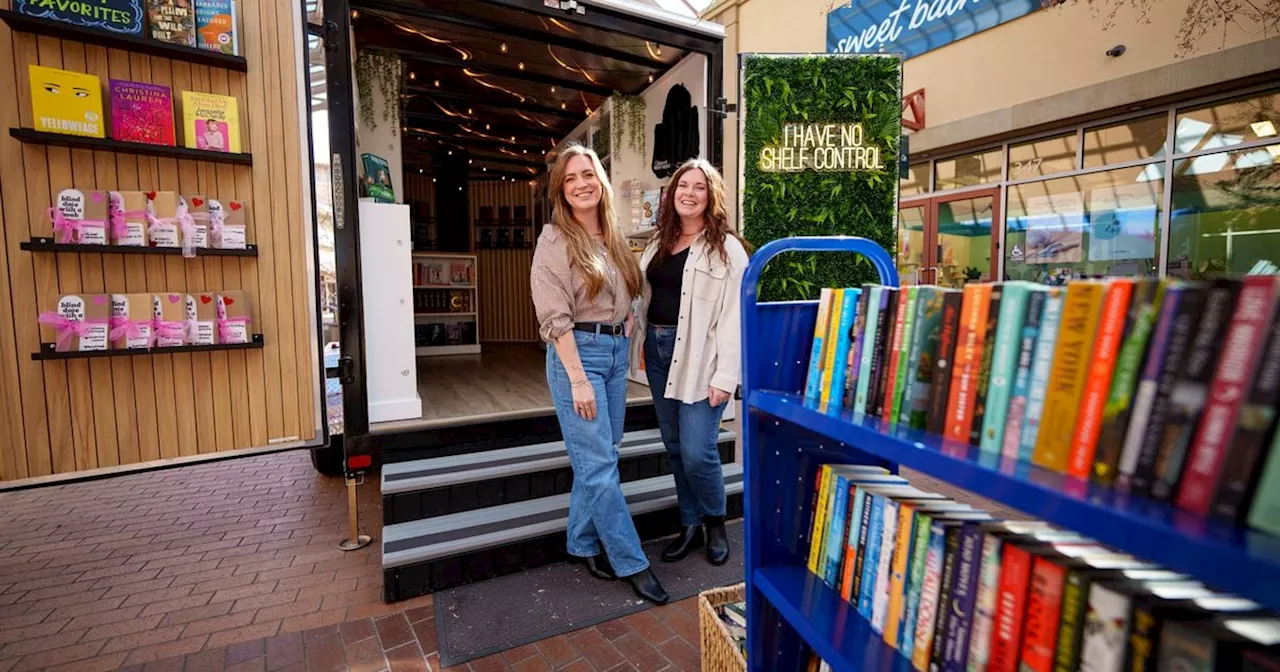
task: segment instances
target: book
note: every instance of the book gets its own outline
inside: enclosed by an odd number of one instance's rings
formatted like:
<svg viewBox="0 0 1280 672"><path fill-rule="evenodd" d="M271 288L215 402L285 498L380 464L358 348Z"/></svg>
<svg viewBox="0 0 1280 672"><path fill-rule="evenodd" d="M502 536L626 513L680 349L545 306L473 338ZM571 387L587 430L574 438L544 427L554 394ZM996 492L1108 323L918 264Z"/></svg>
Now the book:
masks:
<svg viewBox="0 0 1280 672"><path fill-rule="evenodd" d="M932 657L933 642L941 597L941 589L947 557L948 538L954 530L958 535L958 527L934 520L930 530L930 537L920 595L914 634L914 646L911 652L912 665L917 672L927 671Z"/></svg>
<svg viewBox="0 0 1280 672"><path fill-rule="evenodd" d="M856 316L858 299L862 290L858 288L845 288L841 297L842 303L836 337L834 355L831 363L829 380L826 387L823 391L820 411L837 416L843 408L844 391L852 340L853 323Z"/></svg>
<svg viewBox="0 0 1280 672"><path fill-rule="evenodd" d="M1068 571L1064 582L1056 650L1054 656L1054 672L1075 672L1080 665L1080 647L1083 634L1091 584L1091 577L1088 570L1083 568L1073 568Z"/></svg>
<svg viewBox="0 0 1280 672"><path fill-rule="evenodd" d="M890 358L889 348L892 341L892 335L895 327L898 304L905 297L903 290L886 288L887 299L878 325L875 350L873 361L873 380L874 390L868 400L868 413L878 417L883 417L888 363Z"/></svg>
<svg viewBox="0 0 1280 672"><path fill-rule="evenodd" d="M171 91L169 87L144 83L111 79L108 86L111 112L112 137L117 140L169 146L175 145L175 132Z"/></svg>
<svg viewBox="0 0 1280 672"><path fill-rule="evenodd" d="M854 572L862 528L865 522L863 513L867 496L867 489L863 487L855 487L852 492L852 502L849 513L846 534L846 545L844 558L842 562L840 588L841 597L847 602L852 600L854 581Z"/></svg>
<svg viewBox="0 0 1280 672"><path fill-rule="evenodd" d="M994 632L991 647L991 656L987 669L991 672L1017 672L1022 644L1023 617L1029 589L1033 558L1027 550L1016 544L1004 544L1001 555L1001 564Z"/></svg>
<svg viewBox="0 0 1280 672"><path fill-rule="evenodd" d="M845 545L844 535L847 531L847 517L849 509L849 493L850 483L848 478L844 473L834 472L833 476L834 480L834 493L832 497L832 506L826 523L825 546L819 574L830 587L838 586L839 563L843 556L842 551Z"/></svg>
<svg viewBox="0 0 1280 672"><path fill-rule="evenodd" d="M1037 555L1033 562L1030 586L1027 600L1020 670L1024 672L1051 672L1055 652L1065 573L1064 569L1049 558Z"/></svg>
<svg viewBox="0 0 1280 672"><path fill-rule="evenodd" d="M1111 485L1115 481L1130 415L1132 401L1143 366L1150 335L1154 328L1166 288L1166 282L1143 279L1136 283L1126 320L1125 335L1117 357L1110 390L1104 410L1092 475L1093 480L1103 485Z"/></svg>
<svg viewBox="0 0 1280 672"><path fill-rule="evenodd" d="M1211 512L1215 516L1237 523L1248 510L1248 499L1252 494L1265 452L1267 437L1276 427L1276 400L1280 395L1280 307L1273 307L1272 317L1267 344L1263 350L1254 381L1239 413L1236 429L1228 447Z"/></svg>
<svg viewBox="0 0 1280 672"><path fill-rule="evenodd" d="M193 47L197 46L195 28L195 20L193 0L147 0L148 12L148 22L152 39L163 42Z"/></svg>
<svg viewBox="0 0 1280 672"><path fill-rule="evenodd" d="M1106 285L1102 281L1073 281L1068 286L1043 413L1033 458L1035 464L1062 473L1066 471L1070 449L1070 443L1078 413L1080 400L1089 370L1090 356Z"/></svg>
<svg viewBox="0 0 1280 672"><path fill-rule="evenodd" d="M1122 672L1129 629L1131 603L1127 596L1110 588L1105 582L1095 582L1089 588L1083 634L1080 646L1079 669L1091 672Z"/></svg>
<svg viewBox="0 0 1280 672"><path fill-rule="evenodd" d="M874 580L870 587L872 594L872 605L870 617L873 630L878 634L883 635L891 589L890 582L891 567L896 549L898 520L901 504L897 499L887 497L884 502L880 547L877 554L878 563L874 570Z"/></svg>
<svg viewBox="0 0 1280 672"><path fill-rule="evenodd" d="M850 570L852 577L850 593L846 600L856 607L861 603L861 589L872 527L872 515L874 511L874 498L869 491L863 500L859 525L858 539L854 567Z"/></svg>
<svg viewBox="0 0 1280 672"><path fill-rule="evenodd" d="M899 293L891 341L889 346L884 397L882 401L881 417L896 423L897 419L895 411L898 407L900 386L899 371L902 365L902 353L905 340L909 338L909 330L913 322L915 301L918 290L916 286L902 287Z"/></svg>
<svg viewBox="0 0 1280 672"><path fill-rule="evenodd" d="M195 21L198 47L204 49L231 55L238 55L238 38L236 28L236 3L232 0L195 0Z"/></svg>
<svg viewBox="0 0 1280 672"><path fill-rule="evenodd" d="M908 351L906 376L899 419L899 423L923 430L927 423L928 405L941 324L944 299L948 291L935 287L921 287L918 294L916 315L911 346Z"/></svg>
<svg viewBox="0 0 1280 672"><path fill-rule="evenodd" d="M952 592L950 607L948 608L947 631L945 639L943 669L947 672L962 672L966 671L972 635L972 625L977 596L981 565L984 532L979 525L970 523L962 527L958 562L955 577L955 587Z"/></svg>
<svg viewBox="0 0 1280 672"><path fill-rule="evenodd" d="M1018 459L1028 461L1032 459L1039 434L1061 319L1064 296L1062 288L1053 287L1046 290L1045 303L1033 359L1026 411L1019 444Z"/></svg>
<svg viewBox="0 0 1280 672"><path fill-rule="evenodd" d="M833 489L831 465L821 465L818 474L818 487L813 506L814 513L810 539L811 544L807 566L812 574L821 575L819 567L826 526L826 519L829 509L829 498Z"/></svg>
<svg viewBox="0 0 1280 672"><path fill-rule="evenodd" d="M184 91L181 96L184 136L184 147L210 151L237 153L241 152L241 136L237 99L231 96Z"/></svg>
<svg viewBox="0 0 1280 672"><path fill-rule="evenodd" d="M65 2L61 3L48 0L13 0L12 9L19 14L66 23L72 25L124 35L142 36L144 23L144 9L141 0L96 0L93 4Z"/></svg>
<svg viewBox="0 0 1280 672"><path fill-rule="evenodd" d="M1027 298L1026 314L1019 336L1015 361L1013 381L1009 401L1003 437L1000 448L1001 455L1007 458L1018 459L1021 434L1026 411L1030 387L1034 354L1047 293L1039 288L1030 292Z"/></svg>
<svg viewBox="0 0 1280 672"><path fill-rule="evenodd" d="M1104 408L1109 391L1113 372L1135 283L1129 278L1114 278L1109 281L1099 318L1097 334L1081 400L1068 458L1067 473L1077 478L1088 479L1091 473L1098 439L1100 434Z"/></svg>
<svg viewBox="0 0 1280 672"><path fill-rule="evenodd" d="M105 138L105 125L103 115L102 89L99 77L92 75L35 65L28 65L34 130L74 136Z"/></svg>
<svg viewBox="0 0 1280 672"><path fill-rule="evenodd" d="M824 351L821 365L822 375L819 390L818 402L816 409L821 411L825 408L830 397L832 377L841 324L845 290L841 288L832 289L831 306L829 311L827 333L824 338Z"/></svg>
<svg viewBox="0 0 1280 672"><path fill-rule="evenodd" d="M1001 573L1001 563L1004 541L1001 535L993 531L987 531L983 537L979 577L967 666L968 672L987 672L990 661L995 618Z"/></svg>
<svg viewBox="0 0 1280 672"><path fill-rule="evenodd" d="M804 400L806 408L816 408L820 397L822 374L822 365L825 354L826 338L829 327L833 292L832 288L822 288L820 292L817 319L815 323L813 342L811 348L809 366L805 389Z"/></svg>
<svg viewBox="0 0 1280 672"><path fill-rule="evenodd" d="M1241 288L1241 280L1232 278L1217 278L1209 286L1203 309L1199 313L1195 330L1175 383L1170 392L1164 425L1157 439L1158 447L1149 496L1166 502L1175 494L1183 472L1190 445L1202 419L1208 390Z"/></svg>
<svg viewBox="0 0 1280 672"><path fill-rule="evenodd" d="M1000 307L1005 289L1005 285L995 285L992 290L990 304L988 309L986 325L982 338L983 339L982 354L978 368L973 417L969 429L969 444L975 446L980 444L986 409L986 399L991 377L991 368L994 352Z"/></svg>
<svg viewBox="0 0 1280 672"><path fill-rule="evenodd" d="M941 672L945 661L946 649L947 621L953 605L952 596L955 588L957 569L960 559L960 544L964 529L960 526L947 527L945 535L946 542L938 601L938 609L933 626L928 668L929 672Z"/></svg>
<svg viewBox="0 0 1280 672"><path fill-rule="evenodd" d="M916 537L914 526L916 521L917 506L907 501L899 505L896 540L890 567L887 611L883 628L883 639L890 647L897 648L900 639L904 597L908 577L909 561L914 552L912 545Z"/></svg>
<svg viewBox="0 0 1280 672"><path fill-rule="evenodd" d="M855 307L854 319L850 333L850 346L844 378L844 385L841 405L841 409L854 409L857 383L861 365L867 314L872 286L867 285L860 289Z"/></svg>
<svg viewBox="0 0 1280 672"><path fill-rule="evenodd" d="M885 520L886 498L878 494L871 496L871 510L866 545L866 554L863 561L862 574L858 603L858 611L865 619L872 620L875 593L874 586L879 567ZM889 549L882 549L887 553Z"/></svg>
<svg viewBox="0 0 1280 672"><path fill-rule="evenodd" d="M1236 430L1238 417L1258 367L1276 306L1277 276L1250 276L1245 278L1217 357L1217 363L1208 388L1208 393L1178 486L1176 503L1179 508L1201 516L1209 513L1227 452L1228 444Z"/></svg>
<svg viewBox="0 0 1280 672"><path fill-rule="evenodd" d="M1253 495L1254 499L1249 508L1248 524L1252 528L1266 532L1274 536L1280 536L1280 431L1273 431L1267 458Z"/></svg>
<svg viewBox="0 0 1280 672"><path fill-rule="evenodd" d="M909 563L909 574L905 592L905 601L904 614L902 619L900 640L897 647L900 653L908 658L913 655L919 611L932 540L933 517L925 512L916 512L913 524L915 531L912 547L912 556Z"/></svg>
<svg viewBox="0 0 1280 672"><path fill-rule="evenodd" d="M933 370L931 377L926 425L927 431L936 434L942 434L945 429L947 405L952 377L952 365L956 347L963 297L963 292L949 291L944 297Z"/></svg>
<svg viewBox="0 0 1280 672"><path fill-rule="evenodd" d="M987 390L979 443L981 451L997 455L1002 453L1004 446L1004 435L1018 362L1029 299L1034 292L1036 286L1030 283L1010 282L1004 284L991 360L991 372Z"/></svg>
<svg viewBox="0 0 1280 672"><path fill-rule="evenodd" d="M951 374L952 378L950 388L944 430L944 437L962 443L968 443L973 415L973 405L976 400L977 377L983 348L987 318L993 285L972 283L965 286L956 346Z"/></svg>
<svg viewBox="0 0 1280 672"><path fill-rule="evenodd" d="M1162 629L1158 647L1158 669L1193 672L1234 671L1245 669L1246 657L1251 659L1250 664L1259 666L1265 670L1274 670L1280 663L1280 654L1276 646L1280 641L1280 620L1273 618L1239 618L1222 617L1193 621L1171 621Z"/></svg>
<svg viewBox="0 0 1280 672"><path fill-rule="evenodd" d="M361 182L363 195L372 198L379 203L395 203L394 187L389 163L385 158L371 153L362 153L361 158L362 177Z"/></svg>
<svg viewBox="0 0 1280 672"><path fill-rule="evenodd" d="M898 423L904 401L904 395L908 378L914 375L914 371L911 367L909 359L911 345L915 338L916 322L919 315L918 309L922 288L917 286L912 286L908 292L908 300L904 314L902 341L897 356L897 364L893 389L892 404L888 412L888 419L892 422Z"/></svg>
<svg viewBox="0 0 1280 672"><path fill-rule="evenodd" d="M874 363L877 353L877 336L881 319L888 297L887 288L877 286L871 288L868 298L868 305L860 353L859 370L853 408L854 413L860 414L868 412L868 399L874 388Z"/></svg>

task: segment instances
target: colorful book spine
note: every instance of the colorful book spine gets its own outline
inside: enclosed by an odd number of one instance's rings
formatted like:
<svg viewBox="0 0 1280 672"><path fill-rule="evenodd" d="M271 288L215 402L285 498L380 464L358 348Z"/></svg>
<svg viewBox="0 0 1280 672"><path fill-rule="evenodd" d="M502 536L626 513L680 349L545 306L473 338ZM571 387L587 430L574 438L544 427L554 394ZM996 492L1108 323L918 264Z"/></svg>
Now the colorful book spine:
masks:
<svg viewBox="0 0 1280 672"><path fill-rule="evenodd" d="M913 286L903 288L899 291L892 333L889 345L888 356L885 378L885 386L879 416L896 422L896 415L892 414L897 401L898 380L903 344L906 334L917 288Z"/></svg>
<svg viewBox="0 0 1280 672"><path fill-rule="evenodd" d="M1268 433L1276 426L1276 401L1280 396L1280 307L1274 308L1270 332L1253 385L1240 413L1236 431L1228 449L1212 510L1215 516L1234 522L1239 521L1247 511L1247 501L1252 492L1265 451Z"/></svg>
<svg viewBox="0 0 1280 672"><path fill-rule="evenodd" d="M1007 458L1018 459L1021 434L1029 395L1036 342L1040 332L1040 325L1047 294L1044 290L1034 290L1028 295L1025 320L1020 335L1012 389L1010 397L1000 453Z"/></svg>
<svg viewBox="0 0 1280 672"><path fill-rule="evenodd" d="M871 288L868 300L868 308L862 340L863 345L860 355L859 371L853 409L854 413L862 414L868 412L868 399L873 386L873 364L878 346L876 336L878 332L880 320L887 301L886 289L878 286Z"/></svg>
<svg viewBox="0 0 1280 672"><path fill-rule="evenodd" d="M1076 569L1067 573L1064 584L1056 650L1054 656L1054 672L1076 672L1080 662L1080 650L1091 582L1083 569Z"/></svg>
<svg viewBox="0 0 1280 672"><path fill-rule="evenodd" d="M1025 418L1020 439L1018 456L1019 460L1028 461L1032 459L1039 434L1061 319L1064 297L1063 289L1054 287L1046 290L1045 304L1034 357Z"/></svg>
<svg viewBox="0 0 1280 672"><path fill-rule="evenodd" d="M1025 615L1025 629L1020 668L1024 672L1052 672L1065 575L1064 569L1048 558L1036 557L1033 563L1032 575Z"/></svg>
<svg viewBox="0 0 1280 672"><path fill-rule="evenodd" d="M983 539L977 598L974 614L967 667L968 672L986 672L990 661L996 609L1000 582L1003 541L999 535L988 532Z"/></svg>
<svg viewBox="0 0 1280 672"><path fill-rule="evenodd" d="M1034 464L1062 473L1066 471L1070 450L1070 443L1078 413L1080 400L1088 373L1091 349L1096 331L1105 287L1105 283L1094 281L1077 281L1069 284L1046 398L1044 412L1033 458Z"/></svg>
<svg viewBox="0 0 1280 672"><path fill-rule="evenodd" d="M1021 655L1023 622L1030 581L1033 559L1029 552L1015 544L1005 544L1001 556L1001 567L991 655L987 670L991 672L1017 672Z"/></svg>
<svg viewBox="0 0 1280 672"><path fill-rule="evenodd" d="M981 452L1002 454L1006 424L1021 344L1021 340L1029 299L1035 287L1029 283L1011 282L1004 284L991 362L991 373L986 395L986 401L979 444Z"/></svg>
<svg viewBox="0 0 1280 672"><path fill-rule="evenodd" d="M1225 338L1209 388L1209 394L1181 478L1176 503L1179 508L1197 515L1208 515L1240 411L1258 367L1276 303L1277 276L1251 276L1245 279Z"/></svg>
<svg viewBox="0 0 1280 672"><path fill-rule="evenodd" d="M1077 478L1088 479L1092 470L1093 460L1102 423L1104 409L1123 333L1127 313L1135 282L1127 278L1117 278L1111 280L1107 288L1098 324L1097 337L1094 344L1091 364L1088 369L1083 398L1079 403L1079 409L1071 444L1067 473Z"/></svg>
<svg viewBox="0 0 1280 672"><path fill-rule="evenodd" d="M913 656L919 612L932 540L933 517L926 513L916 512L914 521L915 537L913 541L913 551L909 566L909 577L906 589L906 603L901 630L901 637L897 648L902 655L909 657Z"/></svg>
<svg viewBox="0 0 1280 672"><path fill-rule="evenodd" d="M973 405L976 399L977 376L980 364L992 288L990 284L967 284L965 288L953 366L944 437L962 443L968 443L973 414Z"/></svg>
<svg viewBox="0 0 1280 672"><path fill-rule="evenodd" d="M860 535L862 534L863 514L867 493L865 488L858 487L852 490L853 500L850 510L846 535L846 545L845 554L841 569L840 593L843 599L847 602L852 600L854 581L854 575Z"/></svg>
<svg viewBox="0 0 1280 672"><path fill-rule="evenodd" d="M831 491L831 465L824 465L819 469L818 486L818 493L814 502L814 512L810 540L810 549L807 566L810 572L820 575L819 568L819 560L821 556L823 534L828 508L827 504L829 495Z"/></svg>
<svg viewBox="0 0 1280 672"><path fill-rule="evenodd" d="M880 549L877 556L878 564L875 570L872 592L872 608L870 618L873 630L878 634L883 635L887 615L890 589L890 579L892 563L897 541L897 525L899 516L900 504L897 500L886 498L882 512L883 518Z"/></svg>
<svg viewBox="0 0 1280 672"><path fill-rule="evenodd" d="M902 341L898 356L898 362L893 390L892 404L888 416L891 422L898 422L901 414L908 379L913 378L915 369L910 366L910 350L915 338L916 323L919 315L918 307L922 288L912 286L908 292L908 301L904 317Z"/></svg>
<svg viewBox="0 0 1280 672"><path fill-rule="evenodd" d="M833 504L826 527L828 531L823 555L821 576L828 585L834 588L839 585L839 570L845 544L845 534L847 530L847 518L849 503L849 479L843 474L835 474L834 479L834 489Z"/></svg>
<svg viewBox="0 0 1280 672"><path fill-rule="evenodd" d="M945 672L966 672L980 575L984 532L978 525L970 523L962 527L956 578L950 606L944 649L945 656L943 668Z"/></svg>
<svg viewBox="0 0 1280 672"><path fill-rule="evenodd" d="M1159 445L1150 492L1150 497L1167 502L1175 496L1193 439L1204 416L1205 404L1212 378L1242 285L1238 278L1218 278L1213 281L1207 293L1205 305L1199 316L1187 356L1169 397L1168 414L1158 440Z"/></svg>
<svg viewBox="0 0 1280 672"><path fill-rule="evenodd" d="M1080 647L1079 669L1091 672L1122 672L1129 629L1131 602L1126 596L1095 581L1089 588L1088 603L1083 636Z"/></svg>
<svg viewBox="0 0 1280 672"><path fill-rule="evenodd" d="M832 289L828 288L822 288L820 294L817 317L814 329L814 333L804 398L806 408L816 408L820 397L822 376L822 362L825 354L826 336L829 329L829 317L831 310Z"/></svg>
<svg viewBox="0 0 1280 672"><path fill-rule="evenodd" d="M1000 308L1003 300L1005 285L997 285L993 288L987 316L987 323L983 338L982 355L978 370L976 395L973 407L974 411L969 430L969 444L975 446L979 446L985 417L987 393L990 385L992 366Z"/></svg>
<svg viewBox="0 0 1280 672"><path fill-rule="evenodd" d="M858 299L856 304L854 320L850 335L851 341L845 376L844 391L842 402L842 409L853 409L855 405L856 389L861 366L861 361L865 332L865 327L872 286L868 285L859 290Z"/></svg>
<svg viewBox="0 0 1280 672"><path fill-rule="evenodd" d="M916 315L911 346L908 352L906 380L903 391L899 423L921 429L925 428L934 359L937 348L945 291L935 287L921 287L918 294Z"/></svg>
<svg viewBox="0 0 1280 672"><path fill-rule="evenodd" d="M872 495L869 527L866 542L866 552L862 567L860 589L858 603L858 611L865 618L871 620L875 593L874 589L876 574L878 569L884 523L884 514L886 499L879 495Z"/></svg>
<svg viewBox="0 0 1280 672"><path fill-rule="evenodd" d="M1153 672L1157 642L1159 638L1161 622L1153 610L1146 605L1135 604L1131 614L1130 633L1122 669L1134 672Z"/></svg>
<svg viewBox="0 0 1280 672"><path fill-rule="evenodd" d="M856 607L861 604L861 589L872 527L872 515L874 511L874 496L868 492L863 503L859 525L858 542L855 564L852 570L852 584L849 597L845 599Z"/></svg>
<svg viewBox="0 0 1280 672"><path fill-rule="evenodd" d="M947 528L946 537L946 548L943 564L943 570L938 603L939 609L933 629L933 636L928 666L929 672L941 672L945 662L947 629L946 624L953 608L952 597L955 587L957 570L960 559L960 543L963 530L959 525Z"/></svg>
<svg viewBox="0 0 1280 672"><path fill-rule="evenodd" d="M915 625L914 644L911 653L912 665L917 672L924 672L928 669L931 658L933 639L940 601L940 594L946 557L946 545L947 527L934 520L930 530L930 535Z"/></svg>
<svg viewBox="0 0 1280 672"><path fill-rule="evenodd" d="M827 407L831 396L834 367L843 317L845 288L836 288L832 290L831 305L828 315L828 331L824 338L824 352L821 365L822 371L817 409L821 411Z"/></svg>
<svg viewBox="0 0 1280 672"><path fill-rule="evenodd" d="M881 317L878 329L876 345L876 355L874 361L873 379L874 391L869 400L869 413L878 417L883 417L888 364L890 359L890 347L892 343L899 301L905 300L904 290L898 289L888 289L888 300Z"/></svg>
<svg viewBox="0 0 1280 672"><path fill-rule="evenodd" d="M1131 405L1131 413L1120 458L1117 475L1124 487L1131 489L1141 454L1147 426L1157 394L1168 350L1173 334L1173 328L1178 316L1181 301L1189 289L1177 284L1168 284L1159 309L1159 316L1150 338L1150 346L1145 357L1142 375L1138 382Z"/></svg>
<svg viewBox="0 0 1280 672"><path fill-rule="evenodd" d="M937 349L932 372L926 426L927 431L936 434L941 434L945 431L947 406L953 377L952 372L964 296L963 292L948 292L944 297Z"/></svg>
<svg viewBox="0 0 1280 672"><path fill-rule="evenodd" d="M1164 281L1140 280L1135 287L1131 302L1124 341L1118 354L1111 387L1103 414L1103 419L1093 469L1093 479L1103 485L1111 485L1115 481L1130 415L1132 402L1142 370L1147 348L1164 296L1166 285Z"/></svg>
<svg viewBox="0 0 1280 672"><path fill-rule="evenodd" d="M903 613L903 606L908 576L908 565L914 551L912 544L915 539L916 506L905 502L899 505L896 541L890 569L888 603L882 639L890 646L896 648L899 642Z"/></svg>
<svg viewBox="0 0 1280 672"><path fill-rule="evenodd" d="M862 290L857 288L848 288L843 291L841 312L834 356L832 361L830 386L823 392L823 406L821 411L833 415L838 415L843 409L845 382L848 370L852 338L853 324L856 316L858 300Z"/></svg>

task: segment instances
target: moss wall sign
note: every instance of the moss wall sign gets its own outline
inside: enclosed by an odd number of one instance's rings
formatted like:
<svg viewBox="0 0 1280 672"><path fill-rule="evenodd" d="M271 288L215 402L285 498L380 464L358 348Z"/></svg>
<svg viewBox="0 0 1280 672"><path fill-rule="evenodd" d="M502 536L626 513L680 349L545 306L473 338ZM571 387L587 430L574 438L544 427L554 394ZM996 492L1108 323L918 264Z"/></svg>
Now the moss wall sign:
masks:
<svg viewBox="0 0 1280 672"><path fill-rule="evenodd" d="M743 133L742 223L744 236L756 247L782 237L817 235L858 235L873 240L892 253L895 248L898 184L898 155L901 130L902 60L894 55L778 55L744 54L741 58ZM790 254L771 261L762 278L761 299L767 301L817 299L821 287L848 287L878 280L875 271L866 260L850 255Z"/></svg>

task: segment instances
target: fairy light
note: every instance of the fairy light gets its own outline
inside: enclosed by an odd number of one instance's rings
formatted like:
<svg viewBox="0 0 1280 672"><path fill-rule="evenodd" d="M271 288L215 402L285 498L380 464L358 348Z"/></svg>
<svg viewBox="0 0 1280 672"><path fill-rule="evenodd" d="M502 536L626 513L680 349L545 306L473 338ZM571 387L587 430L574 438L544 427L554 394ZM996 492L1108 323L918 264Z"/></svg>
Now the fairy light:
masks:
<svg viewBox="0 0 1280 672"><path fill-rule="evenodd" d="M517 110L517 115L523 119L531 123L535 123L545 128L551 128L551 126L541 120L534 118L528 116L522 112Z"/></svg>
<svg viewBox="0 0 1280 672"><path fill-rule="evenodd" d="M648 83L652 84L655 80L653 74L649 74L648 77Z"/></svg>
<svg viewBox="0 0 1280 672"><path fill-rule="evenodd" d="M415 73L411 71L408 75L409 80L412 81L416 80L416 73Z"/></svg>
<svg viewBox="0 0 1280 672"><path fill-rule="evenodd" d="M434 100L430 100L430 102L446 115L450 117L474 120L474 117L469 115L470 111L468 109L468 114L464 114L445 107Z"/></svg>
<svg viewBox="0 0 1280 672"><path fill-rule="evenodd" d="M433 81L433 83L434 87L439 88L441 85L440 80L437 79Z"/></svg>
<svg viewBox="0 0 1280 672"><path fill-rule="evenodd" d="M491 83L484 80L482 75L464 67L463 73L471 77L478 83L485 87L507 93L517 98L521 102L527 102L528 98L525 96L516 92Z"/></svg>
<svg viewBox="0 0 1280 672"><path fill-rule="evenodd" d="M554 86L552 86L550 87L551 93L555 94L557 92L557 88Z"/></svg>
<svg viewBox="0 0 1280 672"><path fill-rule="evenodd" d="M563 102L562 101L560 106L562 110L568 109L567 108L566 103Z"/></svg>
<svg viewBox="0 0 1280 672"><path fill-rule="evenodd" d="M509 49L508 45L504 42L500 44L500 51L505 54L508 53Z"/></svg>
<svg viewBox="0 0 1280 672"><path fill-rule="evenodd" d="M525 70L525 63L523 62L519 62L518 65L518 69L522 71Z"/></svg>
<svg viewBox="0 0 1280 672"><path fill-rule="evenodd" d="M417 28L398 23L392 23L395 27L403 32L417 36L437 44L446 46L458 53L462 60L472 60L473 56L470 51L459 46L453 41L437 37Z"/></svg>
<svg viewBox="0 0 1280 672"><path fill-rule="evenodd" d="M583 75L589 82L596 83L598 82L591 74L581 67L571 66L558 57L550 45L546 46L548 52L556 63L566 70Z"/></svg>
<svg viewBox="0 0 1280 672"><path fill-rule="evenodd" d="M645 41L645 45L646 49L651 57L655 59L660 58L661 54L661 48L659 47L655 48L653 44L648 41Z"/></svg>
<svg viewBox="0 0 1280 672"><path fill-rule="evenodd" d="M358 10L351 10L351 20L355 20L359 18L359 14Z"/></svg>

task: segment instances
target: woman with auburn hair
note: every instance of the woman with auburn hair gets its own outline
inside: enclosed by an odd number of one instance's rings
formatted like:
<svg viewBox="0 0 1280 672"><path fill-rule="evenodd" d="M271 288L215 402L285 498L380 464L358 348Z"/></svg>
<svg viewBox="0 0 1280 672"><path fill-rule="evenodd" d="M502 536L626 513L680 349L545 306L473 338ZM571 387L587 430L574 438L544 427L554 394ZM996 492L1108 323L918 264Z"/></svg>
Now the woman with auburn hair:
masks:
<svg viewBox="0 0 1280 672"><path fill-rule="evenodd" d="M552 220L541 232L532 263L531 287L541 338L554 346L547 350L547 378L574 475L567 532L567 552L585 564L590 575L606 580L627 577L638 596L661 605L670 599L649 566L620 485L617 455L624 430L632 299L641 292L643 282L639 267L620 230L612 208L613 192L596 153L574 144L562 151L551 170L548 196L555 204Z"/></svg>
<svg viewBox="0 0 1280 672"><path fill-rule="evenodd" d="M722 413L738 385L740 364L740 290L748 259L746 245L728 224L723 180L718 171L706 161L697 159L684 163L673 176L659 208L657 228L639 262L645 279L638 315L642 326L632 350L643 353L647 377L675 480L683 528L681 534L662 552L663 561L676 562L705 543L707 559L717 566L728 561L729 548L724 526L726 497L717 439Z"/></svg>

